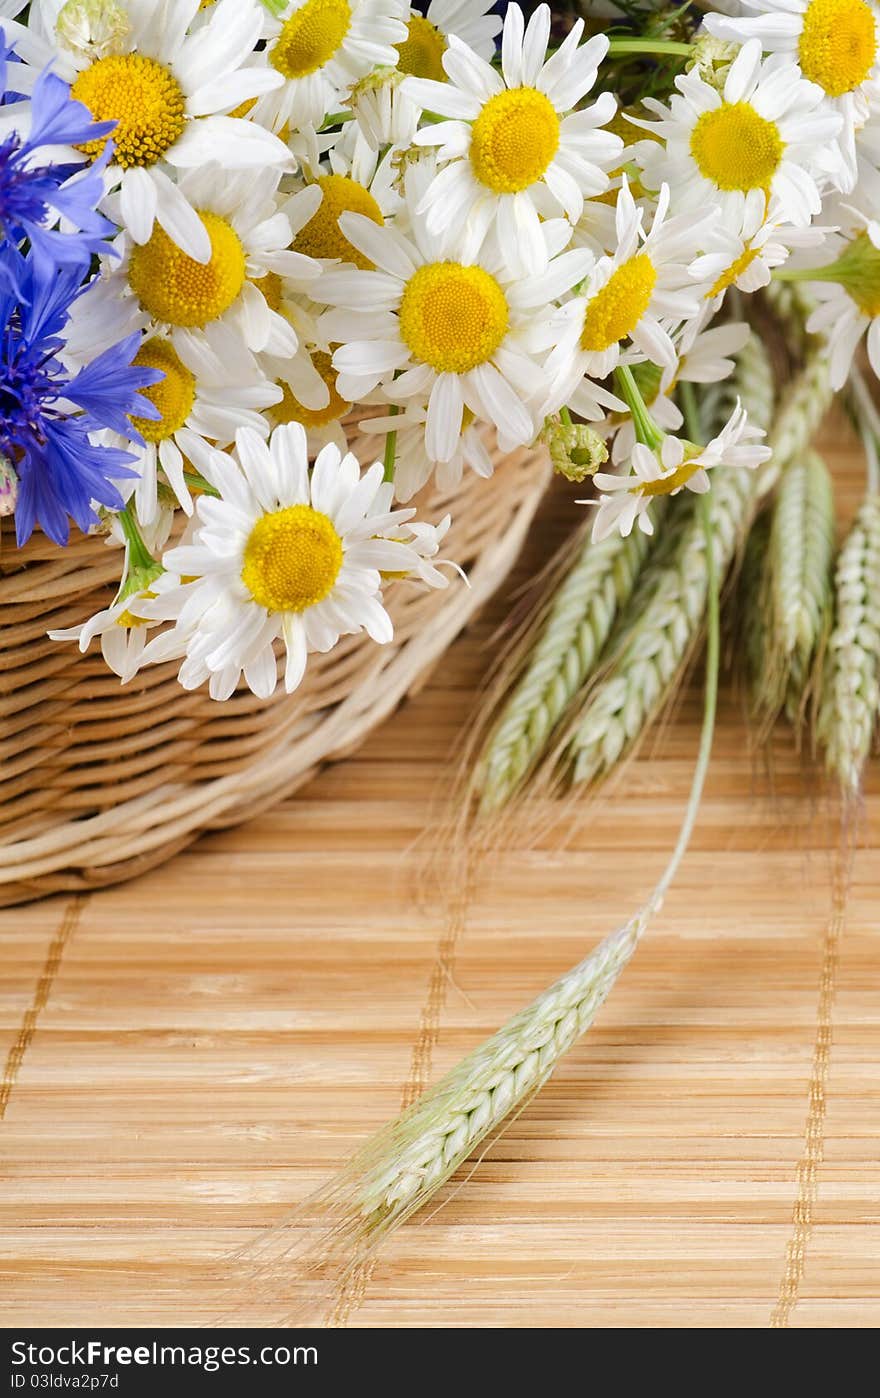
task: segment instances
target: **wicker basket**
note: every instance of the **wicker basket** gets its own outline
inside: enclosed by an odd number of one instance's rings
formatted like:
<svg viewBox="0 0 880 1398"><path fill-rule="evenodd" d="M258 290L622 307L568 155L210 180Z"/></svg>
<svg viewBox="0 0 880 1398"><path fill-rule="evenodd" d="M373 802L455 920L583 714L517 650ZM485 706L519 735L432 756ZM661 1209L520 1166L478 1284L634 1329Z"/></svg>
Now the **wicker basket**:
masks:
<svg viewBox="0 0 880 1398"><path fill-rule="evenodd" d="M548 478L544 452L522 451L501 460L489 482L468 473L453 498L426 491L418 502L422 517L438 520L449 508L454 520L443 551L466 567L470 580L437 592L397 582L385 594L395 627L395 640L384 648L352 636L326 656L313 656L301 689L265 703L243 689L222 705L179 688L174 664L149 668L124 689L106 667L96 644L83 656L72 645L48 641L47 630L76 624L103 606L118 577L118 553L79 537L62 551L37 535L19 552L4 520L0 564L0 905L63 890L89 890L134 876L166 859L208 829L236 824L283 797L309 778L323 762L349 754L415 686L511 568ZM363 442L360 459L371 458L370 442ZM352 447L358 453L357 431L351 430Z"/></svg>

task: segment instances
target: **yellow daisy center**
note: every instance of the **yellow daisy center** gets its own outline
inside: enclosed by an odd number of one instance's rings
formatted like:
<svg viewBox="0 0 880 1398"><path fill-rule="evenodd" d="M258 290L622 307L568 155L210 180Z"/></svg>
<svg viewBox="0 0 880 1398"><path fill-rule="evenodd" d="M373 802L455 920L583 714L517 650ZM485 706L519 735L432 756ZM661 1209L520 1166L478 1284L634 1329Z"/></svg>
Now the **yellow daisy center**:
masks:
<svg viewBox="0 0 880 1398"><path fill-rule="evenodd" d="M604 351L629 336L647 310L657 281L657 274L649 255L640 253L624 262L612 275L607 283L588 301L580 341L583 350L593 352Z"/></svg>
<svg viewBox="0 0 880 1398"><path fill-rule="evenodd" d="M255 602L271 612L301 612L323 600L332 590L343 564L342 541L329 517L307 505L295 505L262 516L254 525L245 545L241 578Z"/></svg>
<svg viewBox="0 0 880 1398"><path fill-rule="evenodd" d="M281 312L283 296L283 282L281 277L277 272L270 271L257 278L249 278L262 294L270 309L275 312Z"/></svg>
<svg viewBox="0 0 880 1398"><path fill-rule="evenodd" d="M183 133L185 122L185 97L175 77L158 62L139 53L101 57L78 76L71 88L71 96L85 106L96 121L114 120L117 124L112 133L115 162L124 168L151 166L163 157ZM85 143L80 149L94 160L103 150L106 139Z"/></svg>
<svg viewBox="0 0 880 1398"><path fill-rule="evenodd" d="M463 265L453 262L439 262L420 266L406 284L400 308L400 334L415 358L439 372L465 373L490 360L508 332L509 311L506 299L498 281L481 267Z"/></svg>
<svg viewBox="0 0 880 1398"><path fill-rule="evenodd" d="M347 0L308 0L286 21L269 54L270 63L288 79L299 79L317 71L333 58L345 39L352 21L352 9Z"/></svg>
<svg viewBox="0 0 880 1398"><path fill-rule="evenodd" d="M281 425L296 421L308 428L321 428L342 418L353 406L338 393L337 378L330 355L322 352L315 352L312 356L312 365L327 385L330 396L328 404L323 409L310 409L301 404L292 392L288 384L282 381L278 384L283 394L282 400L268 409L273 425Z"/></svg>
<svg viewBox="0 0 880 1398"><path fill-rule="evenodd" d="M706 294L705 299L713 299L734 284L739 277L747 270L759 255L760 249L756 248L746 247L741 253L719 277L711 288Z"/></svg>
<svg viewBox="0 0 880 1398"><path fill-rule="evenodd" d="M142 345L133 361L135 365L163 371L165 377L153 385L140 390L141 395L149 400L161 414L160 419L151 419L135 416L130 417L134 427L147 442L158 443L172 437L186 422L194 405L196 389L196 378L180 359L170 342L153 338Z"/></svg>
<svg viewBox="0 0 880 1398"><path fill-rule="evenodd" d="M200 216L210 238L211 255L207 264L198 263L179 248L157 223L147 244L133 248L129 266L129 284L142 305L155 319L180 327L201 327L223 315L240 295L246 276L246 263L244 249L234 228L224 218L210 212L201 212Z"/></svg>
<svg viewBox="0 0 880 1398"><path fill-rule="evenodd" d="M127 608L116 618L115 624L124 629L131 629L143 627L150 624L149 620L135 614ZM147 599L152 600L156 598L157 594L149 589L140 594L142 600Z"/></svg>
<svg viewBox="0 0 880 1398"><path fill-rule="evenodd" d="M293 250L318 259L339 259L353 264L362 270L373 270L373 263L351 244L343 234L337 221L343 212L356 212L383 226L384 219L376 199L363 185L347 176L332 174L319 177L316 182L322 190L322 200L316 212L295 237Z"/></svg>
<svg viewBox="0 0 880 1398"><path fill-rule="evenodd" d="M445 37L425 16L411 15L406 40L396 46L399 55L398 68L401 72L422 78L442 82L448 80L441 61L448 46Z"/></svg>
<svg viewBox="0 0 880 1398"><path fill-rule="evenodd" d="M629 493L649 497L656 497L671 494L685 486L690 479L702 468L698 462L686 461L669 475L653 481L645 481L636 486L632 487Z"/></svg>
<svg viewBox="0 0 880 1398"><path fill-rule="evenodd" d="M473 125L470 158L475 177L483 184L498 194L523 191L541 178L557 152L560 139L560 121L549 99L534 88L521 87L502 91L488 100Z"/></svg>
<svg viewBox="0 0 880 1398"><path fill-rule="evenodd" d="M874 12L864 0L811 0L805 13L799 43L799 60L804 76L823 88L829 96L837 97L853 90L867 78L875 60L877 48Z"/></svg>
<svg viewBox="0 0 880 1398"><path fill-rule="evenodd" d="M754 189L767 190L780 164L784 148L777 124L761 116L748 102L729 103L723 102L720 107L703 113L698 119L691 135L690 150L701 174L720 190L747 192Z"/></svg>

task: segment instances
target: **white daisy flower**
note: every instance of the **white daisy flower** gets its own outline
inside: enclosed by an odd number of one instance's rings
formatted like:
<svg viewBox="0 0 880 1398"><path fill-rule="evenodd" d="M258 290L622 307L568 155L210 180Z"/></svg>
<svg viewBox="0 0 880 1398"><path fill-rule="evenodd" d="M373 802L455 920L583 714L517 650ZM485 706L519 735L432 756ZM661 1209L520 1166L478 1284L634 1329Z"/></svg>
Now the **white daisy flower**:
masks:
<svg viewBox="0 0 880 1398"><path fill-rule="evenodd" d="M83 103L97 121L114 120L113 159L104 176L108 193L119 190L114 212L137 245L148 242L156 220L167 235L192 258L203 263L210 257L210 243L202 221L175 179L173 173L203 166L208 160L221 161L225 171L291 166L291 154L280 140L254 123L228 114L240 104L280 85L282 77L262 61L249 63L261 35L264 11L256 0L219 0L204 21L193 27L200 0L175 0L172 16L164 0L116 0L126 28L113 42L113 52L96 55L91 49L68 45L56 31L64 0L43 0L30 6L28 27L9 23L16 50L30 70L30 81L48 64L71 85L71 96ZM99 140L86 153L96 159L107 142Z"/></svg>
<svg viewBox="0 0 880 1398"><path fill-rule="evenodd" d="M685 325L676 343L677 364L663 370L659 385L661 393L670 392L680 382L707 384L722 381L729 377L735 367L735 359L747 343L752 332L750 326L744 322L729 321L718 325L708 324L714 313L713 308L707 304L700 316Z"/></svg>
<svg viewBox="0 0 880 1398"><path fill-rule="evenodd" d="M713 249L695 261L693 271L701 280L710 283L705 297L717 311L726 291L732 286L749 295L770 283L772 270L786 262L793 251L816 247L822 244L828 229L814 225L795 226L788 222L777 201L771 201L769 209L763 191L753 190L746 195L741 220L727 227L722 219L716 228Z"/></svg>
<svg viewBox="0 0 880 1398"><path fill-rule="evenodd" d="M460 483L466 466L483 479L493 474L493 463L479 429L475 426L472 414L466 410L463 416L462 429L455 451L448 461L438 462L431 459L426 448L427 406L409 402L404 410L396 415L366 418L359 425L364 433L385 435L396 431L396 459L394 473L394 496L405 504L434 476L439 490L453 492Z"/></svg>
<svg viewBox="0 0 880 1398"><path fill-rule="evenodd" d="M711 244L717 211L712 207L703 217L684 213L668 219L669 187L662 186L650 231L646 235L642 227L642 211L637 207L624 177L616 208L617 249L613 256L595 261L579 294L563 306L550 323L555 343L546 363L553 380L553 397L567 403L584 376L602 380L621 362L624 343L629 341L641 355L661 365L674 364L676 357L671 328L699 314L701 289L694 278L693 265L698 253Z"/></svg>
<svg viewBox="0 0 880 1398"><path fill-rule="evenodd" d="M447 80L442 61L452 36L466 45L482 59L490 60L494 54L496 38L502 28L502 18L493 12L495 0L430 0L425 13L410 9L407 21L407 38L397 45L397 68L405 74L442 83Z"/></svg>
<svg viewBox="0 0 880 1398"><path fill-rule="evenodd" d="M310 124L318 128L328 114L339 108L349 87L379 65L395 66L397 59L395 45L407 39L408 0L291 0L277 17L264 14L263 34L267 41L267 66L282 79L281 85L258 100L253 112L254 119L273 130Z"/></svg>
<svg viewBox="0 0 880 1398"><path fill-rule="evenodd" d="M490 60L494 54L495 38L502 28L502 19L492 12L494 0L431 0L425 15L411 9L408 19L406 40L397 45L397 67L393 70L378 70L368 75L351 90L351 107L367 142L374 150L386 145L408 145L415 135L421 113L420 107L400 86L406 75L445 83L446 77L442 61L452 33L483 59Z"/></svg>
<svg viewBox="0 0 880 1398"><path fill-rule="evenodd" d="M880 96L880 11L868 0L742 0L743 13L733 16L708 14L703 21L711 34L739 44L756 38L766 52L783 55L798 64L804 77L821 89L829 105L839 112L843 121L839 141L844 160L843 190L848 193L856 184L855 134L869 115L870 104Z"/></svg>
<svg viewBox="0 0 880 1398"><path fill-rule="evenodd" d="M452 523L451 515L446 514L436 526L425 522L413 521L408 527L409 535L407 542L419 561L414 565L411 577L436 588L448 587L449 579L438 570L440 566L451 568L467 583L466 575L459 565L450 560L442 559L437 557L442 542Z"/></svg>
<svg viewBox="0 0 880 1398"><path fill-rule="evenodd" d="M409 543L411 510L391 510L380 462L361 474L357 460L330 445L322 450L310 474L305 433L298 423L275 429L268 443L248 428L237 433L235 456L212 452L208 471L220 498L203 496L198 499L191 541L167 551L162 561L173 580L158 579L156 599L142 608L151 619L174 622L174 628L146 646L140 664L183 656L179 679L190 690L207 681L212 698L227 699L242 678L260 698L268 698L276 688L278 667L274 646L279 639L285 649L284 682L288 694L301 684L309 651L329 652L341 636L366 632L379 644L393 639L392 623L382 603L382 575L424 575L423 555Z"/></svg>
<svg viewBox="0 0 880 1398"><path fill-rule="evenodd" d="M826 339L829 353L829 375L832 388L836 391L844 387L857 347L865 335L868 357L875 375L880 376L880 221L854 208L842 208L840 212L847 215L847 224L841 231L829 234L823 249L829 260L824 266L811 271L799 267L797 279L808 281L811 295L819 303L807 321L807 332L821 335Z"/></svg>
<svg viewBox="0 0 880 1398"><path fill-rule="evenodd" d="M727 73L722 93L694 72L676 77L677 94L671 97L668 108L654 99L646 98L643 105L660 119L655 123L633 120L660 136L662 144L648 142L638 148L645 185L654 188L666 180L676 192L676 208L697 210L710 204L719 205L729 226L742 221L748 195L755 190L775 201L779 217L792 224L806 225L821 208L820 186L829 172L843 168L835 142L842 127L842 116L830 108L820 88L804 79L796 65L779 56L763 58L759 39L745 43Z"/></svg>
<svg viewBox="0 0 880 1398"><path fill-rule="evenodd" d="M721 381L729 377L735 366L735 357L743 348L752 333L749 325L743 322L730 322L705 328L715 310L705 301L700 316L686 323L676 340L676 362L661 369L647 361L633 366L633 373L645 404L655 425L668 433L676 433L683 424L683 415L671 396L680 382L707 384ZM616 428L611 456L613 464L619 464L630 457L637 440L635 425L628 410L624 422L611 424Z"/></svg>
<svg viewBox="0 0 880 1398"><path fill-rule="evenodd" d="M130 549L126 543L122 583L116 597L109 607L101 610L85 622L70 628L52 630L48 634L51 640L77 642L80 653L85 653L94 639L99 637L103 657L110 670L125 682L135 674L146 645L148 628L157 624L141 614L142 606L156 597L152 589L162 571L158 565L130 571Z"/></svg>
<svg viewBox="0 0 880 1398"><path fill-rule="evenodd" d="M719 434L702 449L669 434L656 452L641 442L635 443L630 460L631 471L625 474L597 473L592 479L601 493L597 501L578 501L598 505L592 533L593 540L599 541L618 531L626 538L636 524L647 535L653 534L653 522L648 512L653 499L660 495L676 494L683 489L703 494L710 489L709 470L722 466L754 468L770 457L770 449L757 443L765 432L749 424L745 410L738 401L733 413Z"/></svg>
<svg viewBox="0 0 880 1398"><path fill-rule="evenodd" d="M293 228L292 249L323 264L345 263L366 269L373 265L343 234L339 221L342 214L354 212L380 225L400 208L401 200L393 184L393 169L387 159L377 166L375 153L371 153L372 165L360 161L354 166L342 152L332 159L331 168L321 167L312 172L311 182L294 194L282 207ZM318 294L313 286L310 292Z"/></svg>
<svg viewBox="0 0 880 1398"><path fill-rule="evenodd" d="M132 466L140 475L133 495L139 524L148 525L158 516L159 470L185 513L191 514L194 506L186 476L186 463L195 461L198 447L213 443L222 448L232 442L238 429L247 426L265 436L270 428L263 411L280 400L282 391L266 377L254 357L244 347L236 331L219 323L199 332L179 331L174 340L156 335L144 341L133 362L163 372L164 379L142 392L160 413L159 419L134 418L133 423L144 444L125 444L134 457Z"/></svg>
<svg viewBox="0 0 880 1398"><path fill-rule="evenodd" d="M176 338L180 330L203 330L214 322L235 328L248 350L286 356L296 353L298 341L295 329L278 309L285 284L304 289L312 285L320 274L320 264L290 247L292 236L290 221L277 202L278 171L271 169L231 174L212 164L186 175L180 186L200 212L198 216L210 240L210 257L202 264L190 258L158 227L143 246L124 247L121 268L106 279L117 295L129 294L135 298L144 316Z"/></svg>
<svg viewBox="0 0 880 1398"><path fill-rule="evenodd" d="M329 351L313 346L307 349L301 346L296 358L284 360L262 356L263 366L279 389L281 397L268 411L267 415L272 427L297 422L306 430L309 455L315 457L326 444L333 443L344 453L347 449L347 438L341 421L352 411L353 404L342 397L337 388L337 376Z"/></svg>
<svg viewBox="0 0 880 1398"><path fill-rule="evenodd" d="M390 400L405 406L412 399L426 406L426 452L432 461L449 462L458 450L466 407L479 420L496 425L502 451L532 441L539 426L534 414L548 387L533 343L549 316L549 307L584 275L592 258L587 250L572 250L552 259L542 277L514 278L502 256L487 243L480 261L457 257L416 219L411 240L396 227L380 227L357 214L345 214L339 222L347 238L376 266L376 271L340 270L324 273L315 294L334 308L319 323L324 338L341 346L333 356L342 396L357 402L381 385ZM559 238L557 225L542 225L542 236ZM421 181L424 173L416 166L408 173Z"/></svg>
<svg viewBox="0 0 880 1398"><path fill-rule="evenodd" d="M552 57L546 58L551 16L547 4L539 6L525 29L521 8L511 3L505 16L500 73L452 34L442 60L448 83L414 77L406 79L402 87L421 108L453 119L418 131L417 143L438 147L438 159L446 165L431 183L416 211L426 216L430 231L439 236L467 225L469 255L475 255L493 224L514 272L521 274L539 273L547 267L547 248L541 233L536 195L550 195L554 212L577 224L583 211L584 199L608 188L608 168L620 162L621 139L600 128L613 117L617 105L610 93L602 94L590 108L573 110L595 83L599 64L608 50L608 40L600 34L578 48L585 24L579 18Z"/></svg>

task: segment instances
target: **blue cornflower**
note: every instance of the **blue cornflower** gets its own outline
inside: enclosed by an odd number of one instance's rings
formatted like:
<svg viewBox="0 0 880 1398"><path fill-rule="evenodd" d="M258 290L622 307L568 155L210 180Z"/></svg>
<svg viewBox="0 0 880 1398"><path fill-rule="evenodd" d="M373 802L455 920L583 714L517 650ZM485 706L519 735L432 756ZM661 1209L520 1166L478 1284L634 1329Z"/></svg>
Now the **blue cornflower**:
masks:
<svg viewBox="0 0 880 1398"><path fill-rule="evenodd" d="M136 475L127 464L133 459L129 453L92 442L92 435L106 428L140 442L128 416L158 417L156 408L136 391L161 380L161 372L131 364L142 339L137 332L113 346L72 375L59 357L64 347L63 333L73 302L89 291L90 283L82 284L82 267L53 263L41 246L33 245L21 262L18 273L22 294L20 298L3 284L2 262L19 253L0 243L0 431L0 452L10 460L19 478L15 518L18 543L23 545L38 523L57 544L67 544L71 517L84 533L98 521L93 501L112 509L123 509L124 501L113 481Z"/></svg>
<svg viewBox="0 0 880 1398"><path fill-rule="evenodd" d="M45 147L80 145L107 135L114 123L93 123L86 107L70 98L69 86L47 69L37 77L30 104L0 105L0 241L18 249L25 240L44 249L55 261L85 268L94 252L106 250L105 240L115 232L113 225L97 212L96 205L104 193L103 170L112 153L108 145L101 159L90 166L72 163L53 163L45 158ZM9 89L8 61L12 53L0 27L0 104ZM4 258L1 270L6 286L20 291L21 258ZM29 105L30 129L26 136L17 128L22 110ZM65 219L65 233L54 227L60 218Z"/></svg>

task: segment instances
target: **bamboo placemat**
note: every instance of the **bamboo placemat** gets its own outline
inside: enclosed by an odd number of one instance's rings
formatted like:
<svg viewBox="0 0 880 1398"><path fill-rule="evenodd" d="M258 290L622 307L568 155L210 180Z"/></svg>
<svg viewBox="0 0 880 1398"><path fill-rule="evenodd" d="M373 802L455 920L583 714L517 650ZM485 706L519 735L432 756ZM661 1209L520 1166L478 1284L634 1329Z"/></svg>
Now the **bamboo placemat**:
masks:
<svg viewBox="0 0 880 1398"><path fill-rule="evenodd" d="M198 1290L201 1270L300 1200L398 1106L418 1045L443 917L441 902L420 879L428 807L449 780L451 747L466 721L493 635L516 582L446 657L424 689L352 759L327 771L289 803L241 829L211 837L138 882L81 898L60 898L0 913L0 1159L0 1323L169 1325L211 1320ZM876 763L868 786L843 931L830 923L836 826L783 731L775 737L769 763L750 755L740 702L725 691L711 775L693 847L664 909L588 1037L445 1208L400 1233L341 1317L348 1325L723 1326L877 1326L880 1322L880 989L876 932L880 902L880 780ZM514 848L480 867L451 978L433 976L440 1031L430 1070L437 1075L632 910L662 868L680 818L695 751L700 695L688 692L662 737L646 747L618 785L588 809L565 847ZM556 489L533 533L524 570L540 563L572 518L569 487ZM861 484L858 452L836 423L831 460L851 502Z"/></svg>

